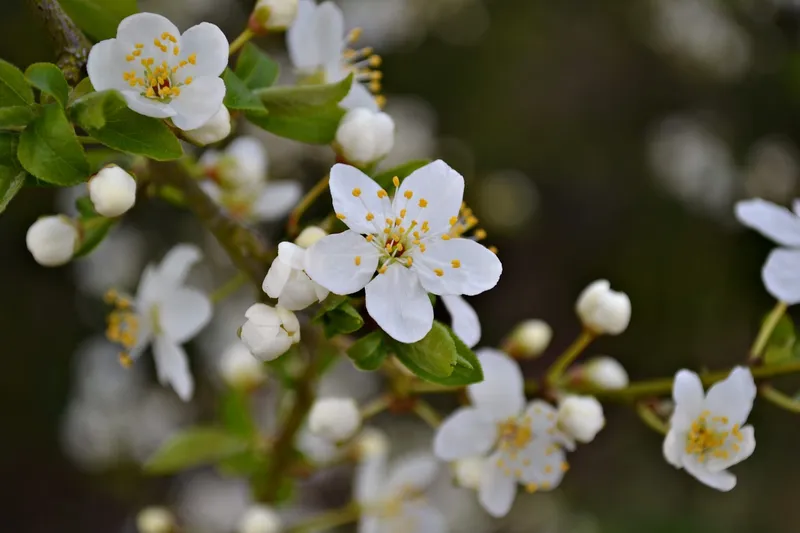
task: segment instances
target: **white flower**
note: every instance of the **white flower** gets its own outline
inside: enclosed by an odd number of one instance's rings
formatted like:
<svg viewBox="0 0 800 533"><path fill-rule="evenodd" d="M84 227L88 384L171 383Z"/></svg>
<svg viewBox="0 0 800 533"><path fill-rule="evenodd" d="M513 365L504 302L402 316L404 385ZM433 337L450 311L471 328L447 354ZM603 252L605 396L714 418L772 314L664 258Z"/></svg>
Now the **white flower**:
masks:
<svg viewBox="0 0 800 533"><path fill-rule="evenodd" d="M58 215L39 218L28 230L26 236L26 245L36 262L43 266L53 267L65 264L71 260L79 241L78 231L74 223L66 217Z"/></svg>
<svg viewBox="0 0 800 533"><path fill-rule="evenodd" d="M102 169L88 181L88 187L91 200L97 213L105 217L113 218L121 215L133 207L136 199L136 182L130 174L116 165L108 165Z"/></svg>
<svg viewBox="0 0 800 533"><path fill-rule="evenodd" d="M463 297L455 295L442 295L441 299L451 318L453 332L470 348L474 347L480 340L482 332L479 317L474 309Z"/></svg>
<svg viewBox="0 0 800 533"><path fill-rule="evenodd" d="M579 296L576 305L576 311L584 326L596 334L618 335L626 329L629 323L631 314L631 305L629 297L624 293L611 290L608 280L598 280L589 285Z"/></svg>
<svg viewBox="0 0 800 533"><path fill-rule="evenodd" d="M184 136L191 141L199 145L206 145L218 142L229 136L231 132L231 118L229 112L225 105L220 105L219 110L206 122L198 128L184 131Z"/></svg>
<svg viewBox="0 0 800 533"><path fill-rule="evenodd" d="M780 247L771 252L762 270L762 278L768 292L777 299L790 305L800 303L800 201L795 200L792 212L785 208L761 199L754 199L736 203L736 217L745 225L756 230L777 243Z"/></svg>
<svg viewBox="0 0 800 533"><path fill-rule="evenodd" d="M385 457L389 451L389 441L386 435L381 431L372 427L368 427L359 433L355 440L354 447L358 455L359 461L363 461L375 457Z"/></svg>
<svg viewBox="0 0 800 533"><path fill-rule="evenodd" d="M120 91L131 109L140 114L157 118L171 118L176 127L186 131L199 128L218 112L226 91L224 83L220 77L228 62L228 42L222 31L215 25L204 22L189 29L181 35L178 29L165 17L151 13L137 13L120 21L116 38L99 42L91 50L88 58L87 69L93 87L98 91L114 89Z"/></svg>
<svg viewBox="0 0 800 533"><path fill-rule="evenodd" d="M162 386L169 383L184 402L192 397L194 385L186 354L181 345L194 337L212 318L212 307L209 298L202 292L184 285L190 268L201 259L201 252L196 247L184 244L175 246L164 258L159 265L150 265L144 270L134 302L110 292L108 299L118 307L110 316L107 334L109 340L120 343L129 352L122 355L123 363L135 359L152 343L157 373Z"/></svg>
<svg viewBox="0 0 800 533"><path fill-rule="evenodd" d="M321 398L314 403L309 414L309 430L314 434L333 442L342 442L353 436L361 424L361 416L357 403L351 398Z"/></svg>
<svg viewBox="0 0 800 533"><path fill-rule="evenodd" d="M330 187L335 213L351 230L323 238L306 251L305 270L311 279L336 294L350 294L366 288L366 307L369 314L385 332L400 342L411 343L422 339L432 328L433 308L427 293L439 295L474 295L495 287L503 268L497 256L474 240L456 237L464 186L464 179L443 161L436 161L410 174L398 188L393 199L370 178L354 167L338 164L331 169Z"/></svg>
<svg viewBox="0 0 800 533"><path fill-rule="evenodd" d="M372 70L380 66L381 61L380 57L372 54L372 49L350 50L348 46L357 40L360 32L354 31L345 36L343 15L341 9L329 0L317 6L315 0L300 0L296 19L287 32L287 45L291 61L301 76L317 83L331 83L340 81L353 72L353 84L349 93L340 103L346 109L364 107L375 111L379 109L378 101L370 93L380 91L380 72Z"/></svg>
<svg viewBox="0 0 800 533"><path fill-rule="evenodd" d="M266 30L280 30L288 28L294 21L297 15L298 9L298 0L258 0L254 10L254 17L259 26Z"/></svg>
<svg viewBox="0 0 800 533"><path fill-rule="evenodd" d="M463 487L475 490L479 489L486 463L486 457L468 457L470 458L461 459L454 462L454 471L457 483Z"/></svg>
<svg viewBox="0 0 800 533"><path fill-rule="evenodd" d="M168 509L161 507L148 507L139 512L136 519L137 527L139 533L171 533L175 527L175 520L172 514Z"/></svg>
<svg viewBox="0 0 800 533"><path fill-rule="evenodd" d="M240 521L237 529L237 533L280 533L282 530L282 521L276 512L270 507L263 505L253 505L245 512Z"/></svg>
<svg viewBox="0 0 800 533"><path fill-rule="evenodd" d="M592 396L584 396L570 395L560 401L557 416L559 429L567 436L579 442L590 443L605 425L602 405Z"/></svg>
<svg viewBox="0 0 800 533"><path fill-rule="evenodd" d="M266 179L268 168L268 158L265 148L258 138L250 136L243 136L235 139L222 152L212 149L205 151L199 161L205 172L224 187L233 189L242 188L249 189L262 184Z"/></svg>
<svg viewBox="0 0 800 533"><path fill-rule="evenodd" d="M271 361L283 354L294 344L300 341L300 326L296 316L290 311L279 306L273 308L264 304L257 303L251 306L245 313L247 320L241 329L240 338L254 356L265 361Z"/></svg>
<svg viewBox="0 0 800 533"><path fill-rule="evenodd" d="M601 356L590 359L582 368L583 378L592 385L602 389L611 390L622 389L628 386L629 378L625 368L616 360L607 356Z"/></svg>
<svg viewBox="0 0 800 533"><path fill-rule="evenodd" d="M236 342L229 347L221 356L219 362L219 373L227 385L236 389L249 390L257 387L265 381L267 376L264 368L261 362L255 358L244 344L240 342Z"/></svg>
<svg viewBox="0 0 800 533"><path fill-rule="evenodd" d="M304 249L308 248L324 237L328 235L326 231L317 226L308 226L302 230L295 240L296 245Z"/></svg>
<svg viewBox="0 0 800 533"><path fill-rule="evenodd" d="M287 242L281 242L278 247L278 256L271 265L262 285L264 292L272 298L278 299L278 305L292 311L301 310L316 302L324 300L328 296L329 291L309 278L304 271L306 250L295 244Z"/></svg>
<svg viewBox="0 0 800 533"><path fill-rule="evenodd" d="M510 336L509 341L510 342L509 351L513 356L530 357L536 357L542 354L547 348L552 340L553 332L552 328L543 320L535 319L531 319L522 322L515 327Z"/></svg>
<svg viewBox="0 0 800 533"><path fill-rule="evenodd" d="M357 165L365 165L376 162L386 156L391 150L394 144L395 125L391 117L385 113L365 108L356 108L349 111L340 122L336 134L336 142L341 156L349 163Z"/></svg>
<svg viewBox="0 0 800 533"><path fill-rule="evenodd" d="M553 489L559 484L567 468L562 445L571 445L569 439L558 431L556 411L550 404L537 400L525 406L524 383L522 374L516 363L504 353L495 350L483 349L478 354L484 373L484 382L466 387L473 406L458 409L439 426L434 441L434 454L442 460L451 461L468 458L488 456L479 484L479 502L492 516L501 517L508 513L514 500L518 484L522 484L530 491Z"/></svg>
<svg viewBox="0 0 800 533"><path fill-rule="evenodd" d="M749 369L737 366L726 379L712 386L705 396L699 375L687 370L680 370L676 375L673 387L675 409L670 422L670 430L664 441L663 450L666 460L678 469L683 468L702 483L721 491L730 491L736 484L736 477L726 469L749 457L755 449L754 428L749 425L742 427L750 413L756 393L756 387Z"/></svg>

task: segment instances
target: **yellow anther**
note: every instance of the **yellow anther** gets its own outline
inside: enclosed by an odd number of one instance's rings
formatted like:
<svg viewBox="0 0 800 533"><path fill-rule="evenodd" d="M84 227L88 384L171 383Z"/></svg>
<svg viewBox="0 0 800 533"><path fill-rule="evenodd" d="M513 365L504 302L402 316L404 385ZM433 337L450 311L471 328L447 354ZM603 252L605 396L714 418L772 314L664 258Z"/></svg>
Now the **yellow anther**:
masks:
<svg viewBox="0 0 800 533"><path fill-rule="evenodd" d="M386 97L382 95L378 95L376 96L375 97L375 101L380 110L381 109L385 108L386 104Z"/></svg>
<svg viewBox="0 0 800 533"><path fill-rule="evenodd" d="M356 266L360 266L361 264L361 256L355 256L354 261Z"/></svg>
<svg viewBox="0 0 800 533"><path fill-rule="evenodd" d="M402 243L398 243L396 247L396 248L398 252L399 253L403 252L404 248L403 244Z"/></svg>
<svg viewBox="0 0 800 533"><path fill-rule="evenodd" d="M134 50L132 53L132 54L134 57L138 57L141 56L141 50Z"/></svg>
<svg viewBox="0 0 800 533"><path fill-rule="evenodd" d="M420 208L424 208L427 207L428 203L427 199L421 198L418 203L418 204Z"/></svg>
<svg viewBox="0 0 800 533"><path fill-rule="evenodd" d="M413 258L412 257L408 257L407 260L407 265L408 267L412 266L413 262Z"/></svg>
<svg viewBox="0 0 800 533"><path fill-rule="evenodd" d="M398 234L394 234L390 237L396 242L398 242L400 240L400 236Z"/></svg>
<svg viewBox="0 0 800 533"><path fill-rule="evenodd" d="M122 366L126 369L131 367L133 363L133 361L129 354L122 351L119 355L119 359L121 366Z"/></svg>
<svg viewBox="0 0 800 533"><path fill-rule="evenodd" d="M498 252L498 248L494 246L490 246L489 248L488 246L489 251L490 251L495 254L499 253Z"/></svg>
<svg viewBox="0 0 800 533"><path fill-rule="evenodd" d="M452 226L456 224L458 221L458 217L456 216L452 216L449 220L449 224Z"/></svg>
<svg viewBox="0 0 800 533"><path fill-rule="evenodd" d="M188 63L189 62L185 60L181 60L179 63L179 65L181 68L185 67Z"/></svg>
<svg viewBox="0 0 800 533"><path fill-rule="evenodd" d="M420 237L420 235L419 231L414 231L412 235L417 239L421 238Z"/></svg>
<svg viewBox="0 0 800 533"><path fill-rule="evenodd" d="M369 90L373 93L377 93L381 91L382 86L380 81L378 80L372 80L368 85Z"/></svg>
<svg viewBox="0 0 800 533"><path fill-rule="evenodd" d="M382 199L386 197L388 194L385 190L381 189L382 190L377 191L377 194L378 198Z"/></svg>
<svg viewBox="0 0 800 533"><path fill-rule="evenodd" d="M391 228L388 228L388 227L383 230L383 233L388 235L391 231Z"/></svg>
<svg viewBox="0 0 800 533"><path fill-rule="evenodd" d="M359 197L361 194L361 189L359 188L354 188L352 191L352 195L355 197Z"/></svg>
<svg viewBox="0 0 800 533"><path fill-rule="evenodd" d="M450 235L446 234L443 234L441 238L443 239L441 240L449 240L451 239Z"/></svg>
<svg viewBox="0 0 800 533"><path fill-rule="evenodd" d="M374 235L371 234L366 236L366 241L368 242L372 242L374 239Z"/></svg>
<svg viewBox="0 0 800 533"><path fill-rule="evenodd" d="M451 261L451 264L452 268L456 269L461 267L461 262L457 259L455 259Z"/></svg>
<svg viewBox="0 0 800 533"><path fill-rule="evenodd" d="M428 221L423 221L421 228L422 231L424 232L428 232L430 228L429 227Z"/></svg>
<svg viewBox="0 0 800 533"><path fill-rule="evenodd" d="M135 79L135 75L132 76L131 73L125 72L123 74L123 79L126 81L130 80L133 76Z"/></svg>
<svg viewBox="0 0 800 533"><path fill-rule="evenodd" d="M376 54L372 55L369 59L369 65L374 68L375 68L379 67L382 63L382 57Z"/></svg>
<svg viewBox="0 0 800 533"><path fill-rule="evenodd" d="M444 271L441 269L437 269L439 268L435 269L434 268L434 273L439 277L445 276L444 275Z"/></svg>
<svg viewBox="0 0 800 533"><path fill-rule="evenodd" d="M126 60L129 62L131 62L135 60L135 56L131 54L126 56Z"/></svg>
<svg viewBox="0 0 800 533"><path fill-rule="evenodd" d="M535 483L529 483L525 485L525 490L529 493L533 493L539 490L539 486Z"/></svg>
<svg viewBox="0 0 800 533"><path fill-rule="evenodd" d="M395 219L395 225L399 226L401 225L403 221L402 218L399 217Z"/></svg>
<svg viewBox="0 0 800 533"><path fill-rule="evenodd" d="M423 243L419 243L420 252L425 253L426 249L426 245Z"/></svg>
<svg viewBox="0 0 800 533"><path fill-rule="evenodd" d="M136 49L140 49L144 48L144 44L142 43L139 43L135 44L135 46Z"/></svg>
<svg viewBox="0 0 800 533"><path fill-rule="evenodd" d="M552 465L546 465L544 469L544 471L546 474L550 474L553 472L553 468Z"/></svg>
<svg viewBox="0 0 800 533"><path fill-rule="evenodd" d="M407 212L408 211L404 208L405 209L401 209L400 213L400 217L403 218L406 216Z"/></svg>
<svg viewBox="0 0 800 533"><path fill-rule="evenodd" d="M566 472L568 471L570 467L568 463L566 461L562 461L560 465L560 469L562 472Z"/></svg>
<svg viewBox="0 0 800 533"><path fill-rule="evenodd" d="M155 46L161 48L163 45L159 39L157 38L155 38L153 42Z"/></svg>
<svg viewBox="0 0 800 533"><path fill-rule="evenodd" d="M399 187L400 183L399 177L398 176L394 176L392 179L392 181L395 187Z"/></svg>
<svg viewBox="0 0 800 533"><path fill-rule="evenodd" d="M393 225L394 221L392 218L388 218L388 216L385 220L385 223L390 226Z"/></svg>
<svg viewBox="0 0 800 533"><path fill-rule="evenodd" d="M546 481L540 484L541 489L544 490L550 490L552 486L550 482L546 482Z"/></svg>
<svg viewBox="0 0 800 533"><path fill-rule="evenodd" d="M169 87L165 86L160 89L160 94L163 95L168 95L168 96L172 93L172 89Z"/></svg>
<svg viewBox="0 0 800 533"><path fill-rule="evenodd" d="M379 274L383 274L387 271L388 267L385 265L383 266L381 266L378 270Z"/></svg>
<svg viewBox="0 0 800 533"><path fill-rule="evenodd" d="M502 458L498 458L496 462L497 467L499 468L503 468L505 463L504 464L504 460Z"/></svg>
<svg viewBox="0 0 800 533"><path fill-rule="evenodd" d="M175 87L171 89L171 91L173 96L179 96L181 91L180 92L180 88L176 87Z"/></svg>
<svg viewBox="0 0 800 533"><path fill-rule="evenodd" d="M401 235L405 234L406 230L404 227L401 227L397 229Z"/></svg>
<svg viewBox="0 0 800 533"><path fill-rule="evenodd" d="M370 212L368 212L365 217L367 221L372 221L374 218L374 214Z"/></svg>
<svg viewBox="0 0 800 533"><path fill-rule="evenodd" d="M341 220L345 220L346 218L346 216L345 215L341 213L337 213L336 216L337 219Z"/></svg>
<svg viewBox="0 0 800 533"><path fill-rule="evenodd" d="M411 199L413 196L413 191L409 190L406 190L404 193L404 197L407 199Z"/></svg>
<svg viewBox="0 0 800 533"><path fill-rule="evenodd" d="M190 85L194 79L190 76L186 78L184 82L185 85Z"/></svg>
<svg viewBox="0 0 800 533"><path fill-rule="evenodd" d="M477 241L484 240L487 236L487 232L483 229L479 229L475 231L474 236Z"/></svg>
<svg viewBox="0 0 800 533"><path fill-rule="evenodd" d="M359 40L361 36L363 31L362 29L357 27L357 28L352 29L349 33L346 40L350 43L353 43Z"/></svg>
<svg viewBox="0 0 800 533"><path fill-rule="evenodd" d="M153 88L154 87L148 87L148 88L146 91L146 96L150 98L154 98L155 96L155 92Z"/></svg>
<svg viewBox="0 0 800 533"><path fill-rule="evenodd" d="M178 46L174 46L173 51L173 55L178 56L179 54L179 48Z"/></svg>
<svg viewBox="0 0 800 533"><path fill-rule="evenodd" d="M193 65L196 65L196 54L194 53L190 55L187 57L189 63Z"/></svg>

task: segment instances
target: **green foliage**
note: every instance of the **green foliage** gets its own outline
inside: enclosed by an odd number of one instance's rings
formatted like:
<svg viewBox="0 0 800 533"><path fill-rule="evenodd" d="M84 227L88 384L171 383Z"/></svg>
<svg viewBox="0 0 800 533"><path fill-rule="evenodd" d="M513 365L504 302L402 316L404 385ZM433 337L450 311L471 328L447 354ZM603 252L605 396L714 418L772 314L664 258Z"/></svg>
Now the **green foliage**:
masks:
<svg viewBox="0 0 800 533"><path fill-rule="evenodd" d="M252 438L257 432L256 427L251 415L249 401L249 397L247 393L239 390L232 390L223 395L220 407L220 417L226 429L232 434L248 439Z"/></svg>
<svg viewBox="0 0 800 533"><path fill-rule="evenodd" d="M18 142L18 135L10 132L0 132L0 214L6 209L9 203L22 187L25 182L26 174L19 165L16 157L16 153Z"/></svg>
<svg viewBox="0 0 800 533"><path fill-rule="evenodd" d="M115 37L119 23L126 17L137 12L136 0L60 0L59 2L66 12L82 30L97 40L101 40Z"/></svg>
<svg viewBox="0 0 800 533"><path fill-rule="evenodd" d="M442 325L448 332L455 345L457 353L457 363L453 370L452 374L446 378L442 384L456 386L462 386L483 381L484 377L481 365L476 355L455 333L450 327L443 324Z"/></svg>
<svg viewBox="0 0 800 533"><path fill-rule="evenodd" d="M347 350L347 354L353 362L357 368L367 371L377 370L382 364L388 355L389 350L384 340L384 333L379 330L370 333L358 340Z"/></svg>
<svg viewBox="0 0 800 533"><path fill-rule="evenodd" d="M394 188L392 181L393 177L397 176L401 182L408 176L415 171L431 162L429 159L421 159L419 160L413 160L382 172L374 176L373 177L374 181L385 190L390 190Z"/></svg>
<svg viewBox="0 0 800 533"><path fill-rule="evenodd" d="M18 68L4 60L0 59L0 107L31 106L34 102L34 97L32 89L26 80L25 75Z"/></svg>
<svg viewBox="0 0 800 533"><path fill-rule="evenodd" d="M242 49L238 57L235 69L235 74L243 81L247 88L254 90L266 88L272 86L278 78L279 72L279 65L252 43L246 43Z"/></svg>
<svg viewBox="0 0 800 533"><path fill-rule="evenodd" d="M349 297L331 294L321 303L318 313L313 319L314 322L322 324L325 335L328 339L338 334L348 334L357 331L363 326L364 322L360 314L349 302Z"/></svg>
<svg viewBox="0 0 800 533"><path fill-rule="evenodd" d="M0 108L0 129L14 129L23 128L29 124L36 116L35 107L19 106L13 106L11 107L4 107Z"/></svg>
<svg viewBox="0 0 800 533"><path fill-rule="evenodd" d="M27 68L24 75L30 84L44 93L53 97L62 107L66 108L70 90L69 86L61 70L55 64L49 63L34 63Z"/></svg>
<svg viewBox="0 0 800 533"><path fill-rule="evenodd" d="M107 218L96 214L93 216L82 216L79 220L81 231L81 244L72 256L76 258L85 256L92 252L103 240L111 229L116 223L116 219Z"/></svg>
<svg viewBox="0 0 800 533"><path fill-rule="evenodd" d="M25 170L42 181L62 186L74 185L86 181L89 175L89 165L82 147L62 108L54 103L42 107L42 113L35 118L21 134L17 154L20 162Z"/></svg>
<svg viewBox="0 0 800 533"><path fill-rule="evenodd" d="M153 474L167 474L176 472L189 468L206 464L213 464L236 456L246 451L249 447L249 442L236 435L232 435L223 429L211 427L195 427L182 432L169 439L147 462L144 467L147 472Z"/></svg>
<svg viewBox="0 0 800 533"><path fill-rule="evenodd" d="M166 124L161 120L141 115L129 109L120 92L108 91L90 93L75 101L70 108L70 115L77 124L96 140L113 149L144 156L159 161L173 160L181 157L183 153L180 143Z"/></svg>
<svg viewBox="0 0 800 533"><path fill-rule="evenodd" d="M222 76L226 86L226 94L223 103L228 109L239 111L248 112L256 116L266 115L267 111L261 101L250 89L243 80L238 77L232 70L226 69Z"/></svg>
<svg viewBox="0 0 800 533"><path fill-rule="evenodd" d="M766 364L772 364L785 362L795 357L796 337L795 328L792 320L788 315L784 314L778 322L773 330L767 343L763 358Z"/></svg>

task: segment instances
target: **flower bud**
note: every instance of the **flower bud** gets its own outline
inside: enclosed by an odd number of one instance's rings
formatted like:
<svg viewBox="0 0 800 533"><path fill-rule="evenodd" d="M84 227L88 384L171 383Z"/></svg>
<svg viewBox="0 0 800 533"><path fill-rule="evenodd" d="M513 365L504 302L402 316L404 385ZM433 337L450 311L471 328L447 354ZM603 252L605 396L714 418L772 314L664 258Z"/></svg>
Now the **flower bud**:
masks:
<svg viewBox="0 0 800 533"><path fill-rule="evenodd" d="M321 228L316 226L309 226L304 228L294 242L299 246L303 248L308 248L327 235L327 232Z"/></svg>
<svg viewBox="0 0 800 533"><path fill-rule="evenodd" d="M79 236L78 231L74 223L66 217L60 215L43 217L37 220L28 230L26 237L27 247L39 265L53 267L62 265L70 261L79 242Z"/></svg>
<svg viewBox="0 0 800 533"><path fill-rule="evenodd" d="M361 165L372 163L386 156L394 145L394 122L390 116L382 112L375 112L365 108L356 108L348 111L340 123L336 135L336 141L340 155L349 163Z"/></svg>
<svg viewBox="0 0 800 533"><path fill-rule="evenodd" d="M282 521L276 512L270 507L263 505L252 505L245 513L240 520L237 529L237 533L280 533L282 530Z"/></svg>
<svg viewBox="0 0 800 533"><path fill-rule="evenodd" d="M137 528L140 533L170 533L175 531L175 521L173 515L168 509L161 507L148 507L139 512L136 518Z"/></svg>
<svg viewBox="0 0 800 533"><path fill-rule="evenodd" d="M119 216L126 212L134 205L136 198L136 182L130 174L118 166L110 165L105 167L88 181L88 186L90 197L95 209L100 215L111 218Z"/></svg>
<svg viewBox="0 0 800 533"><path fill-rule="evenodd" d="M564 398L559 405L558 414L558 426L568 436L580 442L587 443L592 441L605 424L602 405L592 396L578 396L572 395Z"/></svg>
<svg viewBox="0 0 800 533"><path fill-rule="evenodd" d="M255 7L250 24L252 30L254 25L259 29L271 31L283 30L291 26L297 16L298 8L298 0L258 0Z"/></svg>
<svg viewBox="0 0 800 533"><path fill-rule="evenodd" d="M232 388L242 390L251 390L262 384L265 380L267 376L266 372L261 362L252 355L247 347L242 342L236 342L227 349L222 355L219 362L219 372L226 384Z"/></svg>
<svg viewBox="0 0 800 533"><path fill-rule="evenodd" d="M617 335L623 332L629 324L631 313L631 305L629 297L624 293L611 290L608 280L598 280L589 285L580 295L577 301L576 308L577 313L586 328L598 335L602 334Z"/></svg>
<svg viewBox="0 0 800 533"><path fill-rule="evenodd" d="M231 119L230 114L225 105L221 105L219 110L204 124L197 129L189 130L184 130L184 136L189 140L199 145L206 145L218 142L229 136L231 132Z"/></svg>
<svg viewBox="0 0 800 533"><path fill-rule="evenodd" d="M511 333L506 350L511 356L518 357L533 358L542 354L550 344L553 334L553 330L546 322L536 319L531 319L518 324Z"/></svg>
<svg viewBox="0 0 800 533"><path fill-rule="evenodd" d="M358 436L355 442L355 450L358 455L358 460L362 461L368 458L372 458L387 455L389 450L389 441L386 435L379 429L368 427L363 430Z"/></svg>
<svg viewBox="0 0 800 533"><path fill-rule="evenodd" d="M361 422L361 416L357 404L352 398L324 398L316 401L312 407L309 416L309 430L314 434L332 442L341 442L353 436L360 426Z"/></svg>
<svg viewBox="0 0 800 533"><path fill-rule="evenodd" d="M273 360L284 353L294 344L300 341L300 326L295 314L280 306L273 308L264 304L257 303L250 307L245 314L247 320L240 330L241 339L252 355L262 360L267 361Z"/></svg>
<svg viewBox="0 0 800 533"><path fill-rule="evenodd" d="M616 360L610 357L604 356L599 356L588 361L582 368L582 377L585 381L594 386L603 389L609 390L622 389L628 386L629 380L628 374L622 365Z"/></svg>
<svg viewBox="0 0 800 533"><path fill-rule="evenodd" d="M457 483L463 487L476 490L479 488L484 469L485 459L481 457L472 457L458 460L454 464L454 471Z"/></svg>

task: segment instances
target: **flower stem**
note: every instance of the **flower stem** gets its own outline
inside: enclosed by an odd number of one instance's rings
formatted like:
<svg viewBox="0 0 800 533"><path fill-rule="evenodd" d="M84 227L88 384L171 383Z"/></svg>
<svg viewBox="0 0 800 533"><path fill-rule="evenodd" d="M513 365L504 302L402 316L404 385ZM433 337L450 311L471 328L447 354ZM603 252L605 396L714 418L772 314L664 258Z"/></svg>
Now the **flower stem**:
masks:
<svg viewBox="0 0 800 533"><path fill-rule="evenodd" d="M566 370L574 361L589 345L596 338L596 334L585 328L576 339L556 360L551 366L546 376L546 383L551 386L556 384Z"/></svg>
<svg viewBox="0 0 800 533"><path fill-rule="evenodd" d="M249 28L245 28L239 36L230 44L229 51L229 55L233 55L243 46L253 38L256 34Z"/></svg>
<svg viewBox="0 0 800 533"><path fill-rule="evenodd" d="M247 282L247 277L244 273L240 272L238 274L230 279L211 293L210 297L209 297L212 303L219 303L235 293L240 288Z"/></svg>
<svg viewBox="0 0 800 533"><path fill-rule="evenodd" d="M766 400L788 411L795 413L800 413L800 402L792 398L769 385L764 385L759 388L760 395Z"/></svg>
<svg viewBox="0 0 800 533"><path fill-rule="evenodd" d="M641 420L649 427L655 431L663 435L667 434L669 429L667 425L652 409L650 406L643 402L641 402L636 405L636 411Z"/></svg>
<svg viewBox="0 0 800 533"><path fill-rule="evenodd" d="M287 533L308 533L322 531L328 531L334 527L355 522L360 518L361 511L357 503L353 502L345 507L324 513L310 518L302 522L296 524L286 529Z"/></svg>
<svg viewBox="0 0 800 533"><path fill-rule="evenodd" d="M314 185L312 189L307 192L300 202L292 211L289 216L287 223L287 232L290 237L295 237L299 232L299 223L302 216L305 212L323 192L327 189L329 182L329 175L326 175Z"/></svg>
<svg viewBox="0 0 800 533"><path fill-rule="evenodd" d="M757 361L760 357L771 335L787 308L787 304L783 302L778 301L763 323L757 337L754 342L750 352L748 360L751 362Z"/></svg>
<svg viewBox="0 0 800 533"><path fill-rule="evenodd" d="M432 406L423 400L419 399L414 402L413 410L420 418L433 428L436 429L441 423L441 418L438 413L434 410Z"/></svg>
<svg viewBox="0 0 800 533"><path fill-rule="evenodd" d="M384 395L368 403L361 408L361 417L365 420L374 416L382 412L388 408L391 399L389 395Z"/></svg>

